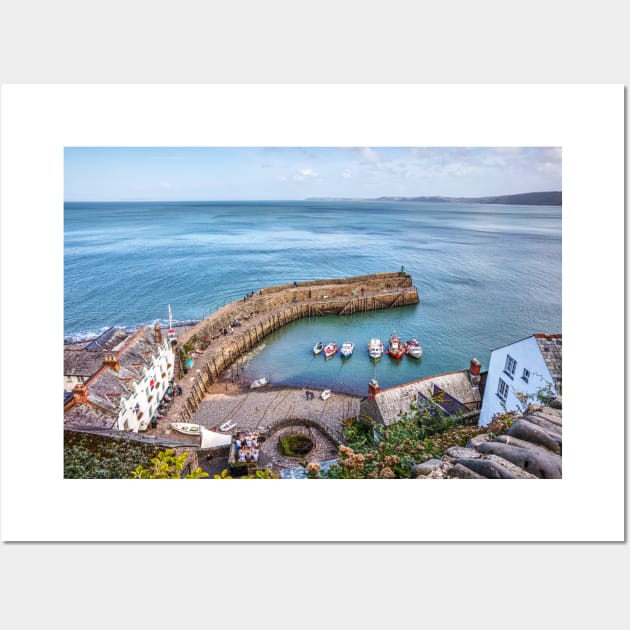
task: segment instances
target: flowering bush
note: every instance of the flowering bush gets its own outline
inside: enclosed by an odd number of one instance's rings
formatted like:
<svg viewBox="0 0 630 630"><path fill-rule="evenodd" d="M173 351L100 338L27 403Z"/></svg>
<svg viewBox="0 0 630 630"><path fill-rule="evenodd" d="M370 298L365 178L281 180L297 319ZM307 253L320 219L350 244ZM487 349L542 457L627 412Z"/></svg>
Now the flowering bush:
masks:
<svg viewBox="0 0 630 630"><path fill-rule="evenodd" d="M344 428L346 445L339 447L337 464L330 468L328 477L348 479L375 478L390 479L411 477L412 466L432 458L439 458L448 447L455 446L464 446L470 438L486 431L485 427L460 425L461 417L446 415L440 407L438 398L434 398L421 403L413 402L409 412L387 426L380 425L365 417L346 422Z"/></svg>

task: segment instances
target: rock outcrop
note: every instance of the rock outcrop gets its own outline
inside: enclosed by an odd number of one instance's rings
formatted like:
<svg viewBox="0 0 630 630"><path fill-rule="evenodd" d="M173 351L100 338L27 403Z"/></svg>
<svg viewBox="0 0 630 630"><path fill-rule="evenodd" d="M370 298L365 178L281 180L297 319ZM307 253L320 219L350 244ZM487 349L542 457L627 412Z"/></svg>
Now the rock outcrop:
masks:
<svg viewBox="0 0 630 630"><path fill-rule="evenodd" d="M430 460L413 468L417 479L449 478L498 479L558 479L562 477L562 399L558 397L545 407L530 405L522 417L518 418L505 434L494 437L490 434L480 435L470 440L466 447L452 447L446 450L441 460Z"/></svg>

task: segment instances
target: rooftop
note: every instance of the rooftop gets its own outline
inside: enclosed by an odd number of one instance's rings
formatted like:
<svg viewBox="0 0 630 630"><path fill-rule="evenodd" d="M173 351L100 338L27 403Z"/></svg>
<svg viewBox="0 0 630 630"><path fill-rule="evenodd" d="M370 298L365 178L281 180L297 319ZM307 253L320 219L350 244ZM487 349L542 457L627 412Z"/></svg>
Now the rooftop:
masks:
<svg viewBox="0 0 630 630"><path fill-rule="evenodd" d="M157 353L158 347L153 330L145 326L132 335L126 333L124 338L114 332L103 345L109 347L109 351L69 351L74 354L100 357L100 364L88 382L88 404L76 404L65 413L64 424L67 428L82 426L112 428L119 411L121 398L128 397L134 384L142 378L144 367L150 366L153 356ZM120 365L119 371L103 366L103 353L115 355ZM116 340L115 346L110 345Z"/></svg>
<svg viewBox="0 0 630 630"><path fill-rule="evenodd" d="M402 414L410 410L411 403L420 398L426 399L439 396L440 405L449 415L461 411L466 412L477 408L481 401L481 396L478 388L473 388L469 376L469 369L428 377L406 384L382 390L375 395L374 399L386 425L394 421Z"/></svg>
<svg viewBox="0 0 630 630"><path fill-rule="evenodd" d="M553 379L556 389L561 390L562 380L562 334L536 334L534 335L542 355Z"/></svg>
<svg viewBox="0 0 630 630"><path fill-rule="evenodd" d="M78 344L73 344L64 348L64 375L71 376L91 377L102 367L105 354L119 351L122 346L132 335L123 330L112 327L106 331L96 339Z"/></svg>

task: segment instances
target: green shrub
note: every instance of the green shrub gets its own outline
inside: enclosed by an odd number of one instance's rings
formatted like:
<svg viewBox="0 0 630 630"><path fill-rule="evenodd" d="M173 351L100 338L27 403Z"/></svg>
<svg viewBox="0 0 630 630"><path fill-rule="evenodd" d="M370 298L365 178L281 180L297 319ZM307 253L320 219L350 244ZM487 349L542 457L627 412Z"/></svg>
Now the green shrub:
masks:
<svg viewBox="0 0 630 630"><path fill-rule="evenodd" d="M283 454L288 457L303 457L311 451L313 447L313 443L311 439L303 435L290 435L280 438L279 443L280 448Z"/></svg>

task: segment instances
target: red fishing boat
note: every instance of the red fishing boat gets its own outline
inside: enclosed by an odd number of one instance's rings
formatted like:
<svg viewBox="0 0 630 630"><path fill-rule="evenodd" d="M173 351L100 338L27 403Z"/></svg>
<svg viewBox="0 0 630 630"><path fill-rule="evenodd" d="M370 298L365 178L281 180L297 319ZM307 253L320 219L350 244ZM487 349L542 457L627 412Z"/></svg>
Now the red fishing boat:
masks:
<svg viewBox="0 0 630 630"><path fill-rule="evenodd" d="M332 342L328 344L327 344L324 350L325 357L328 358L332 356L337 353L338 349L336 342Z"/></svg>
<svg viewBox="0 0 630 630"><path fill-rule="evenodd" d="M390 339L388 347L387 352L390 356L396 359L401 359L404 353L404 347L399 338L393 334Z"/></svg>

